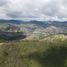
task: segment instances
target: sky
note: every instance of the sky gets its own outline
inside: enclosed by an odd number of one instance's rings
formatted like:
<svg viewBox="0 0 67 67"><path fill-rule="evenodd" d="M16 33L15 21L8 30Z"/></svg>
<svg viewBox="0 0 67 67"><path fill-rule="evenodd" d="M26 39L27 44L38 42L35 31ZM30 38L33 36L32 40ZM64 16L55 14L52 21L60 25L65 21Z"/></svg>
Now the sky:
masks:
<svg viewBox="0 0 67 67"><path fill-rule="evenodd" d="M67 20L67 0L0 0L0 19L14 19L29 20Z"/></svg>

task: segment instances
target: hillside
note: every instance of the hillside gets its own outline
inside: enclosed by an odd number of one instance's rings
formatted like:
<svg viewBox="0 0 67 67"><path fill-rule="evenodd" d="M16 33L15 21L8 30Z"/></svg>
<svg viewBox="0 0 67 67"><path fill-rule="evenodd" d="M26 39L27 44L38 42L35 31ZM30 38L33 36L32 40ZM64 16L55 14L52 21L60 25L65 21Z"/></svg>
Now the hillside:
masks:
<svg viewBox="0 0 67 67"><path fill-rule="evenodd" d="M52 36L48 38L45 39L47 40L40 40L42 41L36 40L30 40L16 41L2 42L0 44L0 67L67 67L67 38L64 37L66 36L58 35L54 35L56 36ZM65 39L62 39L63 38Z"/></svg>
<svg viewBox="0 0 67 67"><path fill-rule="evenodd" d="M35 20L30 21L26 21L12 20L0 20L0 32L3 34L0 34L0 37L3 38L8 39L12 39L13 38L13 36L16 40L17 39L19 38L16 37L22 37L20 38L19 39L25 39L28 40L33 39L37 40L42 39L46 37L51 35L62 34L67 34L67 22L66 21L62 22L58 21L33 21ZM6 38L7 35L8 38ZM14 34L15 34L15 37L14 36Z"/></svg>
<svg viewBox="0 0 67 67"><path fill-rule="evenodd" d="M51 21L24 21L10 20L6 21L8 20L0 20L1 24L0 22L0 67L67 67L67 22Z"/></svg>

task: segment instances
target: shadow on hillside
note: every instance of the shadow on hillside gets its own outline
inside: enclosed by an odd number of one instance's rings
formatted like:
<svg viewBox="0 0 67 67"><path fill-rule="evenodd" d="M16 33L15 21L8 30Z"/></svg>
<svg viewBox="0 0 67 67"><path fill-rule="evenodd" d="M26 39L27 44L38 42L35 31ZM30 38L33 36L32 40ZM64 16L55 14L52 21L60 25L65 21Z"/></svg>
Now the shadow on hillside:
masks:
<svg viewBox="0 0 67 67"><path fill-rule="evenodd" d="M41 64L42 64L43 67L65 67L64 64L65 64L65 60L67 60L67 47L53 47L51 48L46 51L42 53L35 53L28 56L32 59L35 59L37 61Z"/></svg>
<svg viewBox="0 0 67 67"><path fill-rule="evenodd" d="M26 38L27 36L23 34L25 33L22 32L1 32L0 35L0 39L12 41L10 40L20 40Z"/></svg>

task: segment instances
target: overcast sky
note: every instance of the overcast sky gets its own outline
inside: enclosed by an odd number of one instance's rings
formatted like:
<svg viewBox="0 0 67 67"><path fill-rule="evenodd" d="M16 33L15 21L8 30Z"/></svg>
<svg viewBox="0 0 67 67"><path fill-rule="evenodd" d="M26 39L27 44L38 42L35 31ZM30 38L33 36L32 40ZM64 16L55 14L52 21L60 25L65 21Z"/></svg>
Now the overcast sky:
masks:
<svg viewBox="0 0 67 67"><path fill-rule="evenodd" d="M32 20L30 19L37 20L67 20L67 0L0 0L0 19L12 19L10 18L15 19L23 19Z"/></svg>

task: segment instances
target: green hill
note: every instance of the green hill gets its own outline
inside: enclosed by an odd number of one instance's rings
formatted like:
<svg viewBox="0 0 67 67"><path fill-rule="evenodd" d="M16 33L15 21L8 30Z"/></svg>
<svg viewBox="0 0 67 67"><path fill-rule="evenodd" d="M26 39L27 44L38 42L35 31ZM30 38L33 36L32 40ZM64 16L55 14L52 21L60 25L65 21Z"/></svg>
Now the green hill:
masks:
<svg viewBox="0 0 67 67"><path fill-rule="evenodd" d="M16 41L2 42L0 44L0 67L67 67L67 39L66 38L63 40L59 38L55 40L55 38L53 41L46 39L48 40L41 40L43 41L35 40L30 40Z"/></svg>

